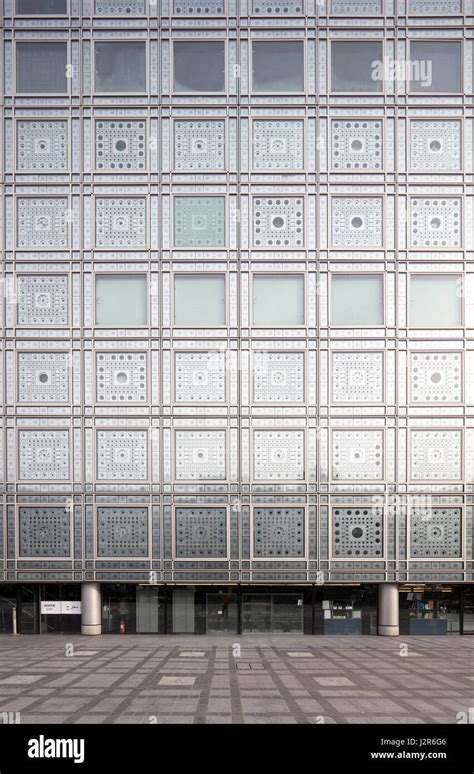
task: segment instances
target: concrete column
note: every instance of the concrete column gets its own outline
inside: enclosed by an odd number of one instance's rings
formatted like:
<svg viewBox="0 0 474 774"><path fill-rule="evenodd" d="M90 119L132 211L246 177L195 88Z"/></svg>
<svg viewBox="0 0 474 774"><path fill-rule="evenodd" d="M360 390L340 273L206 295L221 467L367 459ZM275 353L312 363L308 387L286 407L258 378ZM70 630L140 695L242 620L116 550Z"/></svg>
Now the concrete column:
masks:
<svg viewBox="0 0 474 774"><path fill-rule="evenodd" d="M391 636L395 636L399 635L399 603L398 584L394 583L380 583L378 586L378 635Z"/></svg>
<svg viewBox="0 0 474 774"><path fill-rule="evenodd" d="M99 583L93 582L82 582L81 620L81 633L84 635L101 635L101 587Z"/></svg>

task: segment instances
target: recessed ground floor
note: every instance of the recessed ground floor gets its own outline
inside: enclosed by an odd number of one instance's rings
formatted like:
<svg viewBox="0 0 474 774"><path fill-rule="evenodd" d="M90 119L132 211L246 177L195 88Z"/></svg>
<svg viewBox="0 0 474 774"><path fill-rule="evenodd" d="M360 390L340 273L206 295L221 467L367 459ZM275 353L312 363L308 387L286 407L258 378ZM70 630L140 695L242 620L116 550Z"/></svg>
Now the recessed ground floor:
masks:
<svg viewBox="0 0 474 774"><path fill-rule="evenodd" d="M474 585L445 584L441 585L399 585L394 584L315 586L168 586L109 583L62 584L58 583L19 584L0 584L0 633L39 634L145 634L254 635L258 634L283 635L369 635L373 634L436 635L474 634Z"/></svg>
<svg viewBox="0 0 474 774"><path fill-rule="evenodd" d="M77 635L32 637L1 635L0 640L0 722L28 724L71 723L155 724L172 723L325 724L342 723L452 724L474 722L474 641L467 637L387 637L272 635L150 637L145 635L88 637Z"/></svg>

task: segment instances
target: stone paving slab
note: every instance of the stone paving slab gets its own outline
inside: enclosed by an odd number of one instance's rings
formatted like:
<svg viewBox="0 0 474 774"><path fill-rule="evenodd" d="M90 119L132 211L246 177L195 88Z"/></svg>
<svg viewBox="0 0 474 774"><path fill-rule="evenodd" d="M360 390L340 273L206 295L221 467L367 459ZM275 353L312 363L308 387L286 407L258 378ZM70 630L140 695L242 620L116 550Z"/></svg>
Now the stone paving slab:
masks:
<svg viewBox="0 0 474 774"><path fill-rule="evenodd" d="M408 723L457 724L459 714L474 709L474 637L415 637L385 638L365 636L212 636L104 635L93 639L76 636L0 636L0 712L20 712L20 723L165 724L223 724Z"/></svg>

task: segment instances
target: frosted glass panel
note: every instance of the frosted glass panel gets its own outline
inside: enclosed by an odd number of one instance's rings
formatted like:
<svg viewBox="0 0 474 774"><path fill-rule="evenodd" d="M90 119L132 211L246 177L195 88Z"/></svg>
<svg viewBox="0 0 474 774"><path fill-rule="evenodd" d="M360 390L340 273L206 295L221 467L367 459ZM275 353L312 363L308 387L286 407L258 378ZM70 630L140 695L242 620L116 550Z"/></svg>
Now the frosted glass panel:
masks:
<svg viewBox="0 0 474 774"><path fill-rule="evenodd" d="M182 41L173 43L174 71L174 90L180 92L220 92L225 90L225 43L220 41L198 41Z"/></svg>
<svg viewBox="0 0 474 774"><path fill-rule="evenodd" d="M383 44L378 42L358 41L339 41L331 43L331 91L336 92L378 92L383 90L383 79L372 79L372 74L377 75L372 66L375 61L382 62L383 54Z"/></svg>
<svg viewBox="0 0 474 774"><path fill-rule="evenodd" d="M20 15L22 14L35 15L49 14L54 15L67 13L67 0L16 0L16 13Z"/></svg>
<svg viewBox="0 0 474 774"><path fill-rule="evenodd" d="M95 91L100 92L146 92L146 44L141 42L130 42L110 43L101 42L95 44Z"/></svg>
<svg viewBox="0 0 474 774"><path fill-rule="evenodd" d="M185 275L175 277L174 296L174 320L176 325L224 325L226 321L225 275Z"/></svg>
<svg viewBox="0 0 474 774"><path fill-rule="evenodd" d="M410 84L410 90L415 92L438 93L454 93L462 91L462 56L462 44L454 41L450 42L444 41L413 41L410 45L410 59L412 63L414 77Z"/></svg>
<svg viewBox="0 0 474 774"><path fill-rule="evenodd" d="M17 91L21 93L67 93L66 67L67 63L67 43L37 43L25 42L17 44L16 51Z"/></svg>
<svg viewBox="0 0 474 774"><path fill-rule="evenodd" d="M273 41L271 42L254 42L252 48L252 85L253 91L272 92L304 91L304 47L302 42L292 41Z"/></svg>
<svg viewBox="0 0 474 774"><path fill-rule="evenodd" d="M410 326L431 326L435 327L450 326L457 326L462 324L462 312L460 288L461 277L452 275L446 276L412 276L410 283Z"/></svg>
<svg viewBox="0 0 474 774"><path fill-rule="evenodd" d="M383 275L363 275L357 276L341 275L332 277L332 324L348 326L382 325L384 321Z"/></svg>
<svg viewBox="0 0 474 774"><path fill-rule="evenodd" d="M147 284L145 276L130 276L118 275L116 276L96 276L95 294L96 308L96 323L100 325L123 326L147 325Z"/></svg>
<svg viewBox="0 0 474 774"><path fill-rule="evenodd" d="M304 325L304 280L302 276L296 275L262 275L253 277L253 324L258 325Z"/></svg>

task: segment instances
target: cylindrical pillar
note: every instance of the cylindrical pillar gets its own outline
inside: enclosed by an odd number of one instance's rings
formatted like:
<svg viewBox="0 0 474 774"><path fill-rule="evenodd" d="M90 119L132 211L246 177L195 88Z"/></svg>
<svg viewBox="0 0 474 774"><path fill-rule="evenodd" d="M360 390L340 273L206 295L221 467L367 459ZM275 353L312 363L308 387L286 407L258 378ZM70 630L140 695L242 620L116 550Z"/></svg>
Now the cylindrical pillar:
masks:
<svg viewBox="0 0 474 774"><path fill-rule="evenodd" d="M394 583L380 583L378 587L378 634L386 636L395 636L399 635L399 603L398 584Z"/></svg>
<svg viewBox="0 0 474 774"><path fill-rule="evenodd" d="M101 635L101 587L99 583L93 582L82 582L81 607L81 633L84 635Z"/></svg>

